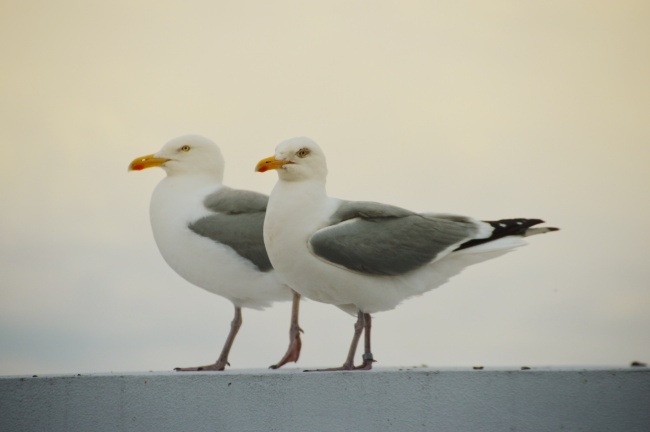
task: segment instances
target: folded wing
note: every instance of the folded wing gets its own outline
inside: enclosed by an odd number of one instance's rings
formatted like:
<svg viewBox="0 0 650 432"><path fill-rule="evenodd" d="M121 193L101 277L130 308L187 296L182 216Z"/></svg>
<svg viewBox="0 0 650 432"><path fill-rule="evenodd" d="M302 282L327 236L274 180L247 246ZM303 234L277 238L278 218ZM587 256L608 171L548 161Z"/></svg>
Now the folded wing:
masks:
<svg viewBox="0 0 650 432"><path fill-rule="evenodd" d="M188 224L189 229L198 234L230 247L242 257L250 261L262 271L270 271L272 267L264 245L263 234L263 224L268 200L267 196L255 192L239 190L223 187L218 191L206 197L203 205L213 213Z"/></svg>
<svg viewBox="0 0 650 432"><path fill-rule="evenodd" d="M322 259L354 271L372 275L385 275L394 276L404 274L430 263L449 253L464 243L484 235L481 222L461 216L420 214L396 207L372 202L343 202L331 218L330 225L315 232L308 241L313 253Z"/></svg>

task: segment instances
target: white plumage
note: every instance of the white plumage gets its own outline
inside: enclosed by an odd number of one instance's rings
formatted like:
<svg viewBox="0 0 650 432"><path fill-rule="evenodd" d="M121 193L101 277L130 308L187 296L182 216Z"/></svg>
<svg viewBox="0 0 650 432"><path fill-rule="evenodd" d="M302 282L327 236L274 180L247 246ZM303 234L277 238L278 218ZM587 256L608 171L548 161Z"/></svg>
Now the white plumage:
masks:
<svg viewBox="0 0 650 432"><path fill-rule="evenodd" d="M257 170L262 172L277 168L279 179L271 194L264 226L265 244L273 266L294 290L311 299L335 305L359 316L350 355L341 369L351 369L354 352L362 327L366 328L366 351L361 369L370 369L372 362L370 347L370 313L390 310L406 299L440 286L468 266L500 256L525 243L523 236L555 230L555 228L529 228L543 221L535 219L509 219L490 223L455 215L418 214L395 207L376 203L344 201L329 197L326 192L327 167L324 154L317 144L306 138L294 138L278 145L274 156L258 162Z"/></svg>
<svg viewBox="0 0 650 432"><path fill-rule="evenodd" d="M230 247L204 236L199 235L189 229L190 223L215 213L205 207L203 203L206 197L222 189L223 185L215 184L216 178L208 175L169 175L158 184L153 193L150 206L151 227L160 252L168 265L186 280L208 291L226 298L239 307L261 309L270 306L273 301L285 301L291 299L291 290L279 281L274 271L262 272L250 261L239 255Z"/></svg>
<svg viewBox="0 0 650 432"><path fill-rule="evenodd" d="M178 370L223 370L228 363L227 359L230 348L241 323L241 308L263 309L273 302L290 300L293 295L291 289L279 281L266 256L262 236L262 226L267 197L259 193L231 189L222 184L224 163L220 150L213 142L201 136L189 135L170 140L158 153L134 159L128 170L140 170L151 167L162 167L168 175L156 186L151 198L150 211L152 231L161 254L169 266L186 280L199 287L230 300L236 308L231 332L220 357L215 364L193 368L178 368ZM279 367L288 361L297 361L300 349L300 339L297 321L298 298L294 298L295 323L292 320L291 343L286 355L275 367ZM232 238L233 232L242 234L245 239Z"/></svg>

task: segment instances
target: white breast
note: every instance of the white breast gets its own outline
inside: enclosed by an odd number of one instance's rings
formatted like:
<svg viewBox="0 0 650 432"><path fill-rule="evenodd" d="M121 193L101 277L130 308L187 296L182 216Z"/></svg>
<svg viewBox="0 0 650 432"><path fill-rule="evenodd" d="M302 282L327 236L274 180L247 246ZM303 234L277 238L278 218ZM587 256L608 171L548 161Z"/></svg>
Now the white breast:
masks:
<svg viewBox="0 0 650 432"><path fill-rule="evenodd" d="M238 255L233 249L192 232L187 226L192 222L211 213L203 204L204 197L222 187L211 179L184 176L182 177L167 177L160 182L153 193L150 209L151 224L155 240L163 257L170 267L186 280L204 289L227 298L237 305L242 307L261 308L269 305L273 301L291 299L290 289L278 281L275 271L261 272L254 264Z"/></svg>
<svg viewBox="0 0 650 432"><path fill-rule="evenodd" d="M336 305L347 311L358 309L368 313L390 310L407 298L421 294L443 284L469 266L502 255L506 251L495 251L491 253L469 253L455 254L411 272L400 276L382 276L362 274L331 263L314 255L309 248L309 239L314 232L328 225L330 217L341 201L327 197L323 183L311 182L291 182L279 181L270 197L264 228L265 243L273 266L282 278L297 292L312 300Z"/></svg>

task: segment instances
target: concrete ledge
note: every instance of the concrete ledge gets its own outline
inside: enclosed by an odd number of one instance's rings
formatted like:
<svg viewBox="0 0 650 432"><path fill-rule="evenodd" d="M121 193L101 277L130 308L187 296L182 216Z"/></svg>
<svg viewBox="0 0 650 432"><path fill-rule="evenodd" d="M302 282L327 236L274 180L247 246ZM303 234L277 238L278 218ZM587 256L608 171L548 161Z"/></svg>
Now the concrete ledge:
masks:
<svg viewBox="0 0 650 432"><path fill-rule="evenodd" d="M597 370L487 370L379 369L369 372L306 373L294 369L275 372L253 370L218 373L158 373L0 378L0 431L95 431L284 431L463 431L650 431L650 370L646 368Z"/></svg>

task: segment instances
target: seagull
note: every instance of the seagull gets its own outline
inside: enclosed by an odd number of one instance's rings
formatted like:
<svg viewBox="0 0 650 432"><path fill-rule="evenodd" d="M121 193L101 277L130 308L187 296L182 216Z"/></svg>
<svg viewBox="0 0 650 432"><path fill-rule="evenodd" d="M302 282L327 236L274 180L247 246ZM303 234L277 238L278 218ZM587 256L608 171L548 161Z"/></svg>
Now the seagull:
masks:
<svg viewBox="0 0 650 432"><path fill-rule="evenodd" d="M543 220L518 218L493 221L481 221L470 217L446 214L418 213L390 205L365 201L348 201L330 197L326 193L327 164L322 148L309 138L299 137L282 142L276 148L275 155L260 161L255 168L258 173L277 169L279 179L270 196L264 224L264 240L272 266L294 290L307 298L334 305L357 317L352 341L344 366L318 370L370 370L374 361L370 345L371 314L393 309L405 299L422 294L445 283L468 266L501 256L514 248L525 244L524 237L558 230L550 227L534 227ZM361 333L365 331L363 363L354 367L354 358Z"/></svg>
<svg viewBox="0 0 650 432"><path fill-rule="evenodd" d="M188 282L230 300L234 304L235 312L228 337L216 362L210 365L174 369L178 371L222 371L226 367L230 350L242 322L242 308L264 309L276 301L293 300L290 333L290 345L282 359L270 367L276 369L289 362L297 362L301 348L300 329L298 322L300 296L280 281L270 262L263 243L263 223L268 197L256 192L233 189L223 184L224 160L218 146L207 138L197 135L185 135L171 140L156 153L134 159L128 167L129 171L138 171L153 167L161 167L166 173L153 192L150 205L150 217L153 234L161 254L169 266Z"/></svg>

